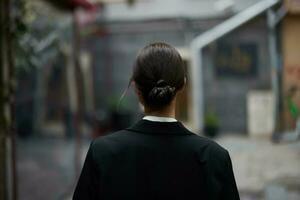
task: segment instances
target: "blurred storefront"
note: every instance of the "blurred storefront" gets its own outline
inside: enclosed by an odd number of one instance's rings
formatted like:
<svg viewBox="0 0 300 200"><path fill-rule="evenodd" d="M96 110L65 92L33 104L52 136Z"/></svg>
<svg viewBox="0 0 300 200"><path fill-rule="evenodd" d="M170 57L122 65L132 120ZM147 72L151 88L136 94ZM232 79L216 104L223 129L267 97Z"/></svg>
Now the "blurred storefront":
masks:
<svg viewBox="0 0 300 200"><path fill-rule="evenodd" d="M138 50L146 44L155 41L163 41L171 44L177 48L183 56L189 75L187 90L179 98L177 109L179 113L177 117L189 127L193 127L192 118L193 107L191 101L192 92L190 88L191 80L191 58L190 45L192 40L198 35L210 29L239 12L259 1L238 1L229 5L222 4L222 1L208 2L201 1L197 2L177 1L172 3L173 7L163 6L161 3L138 1L131 7L123 3L108 5L104 8L102 18L98 20L98 24L94 24L89 28L90 32L85 41L91 50L93 59L92 63L95 74L95 104L98 109L105 109L107 106L106 102L118 95L125 89L132 71L132 65ZM266 16L262 15L210 45L204 49L204 55L203 78L205 115L214 116L219 123L221 131L228 132L246 133L247 125L246 97L248 92L253 89L271 90L271 74L268 51L268 30L266 22ZM137 100L132 93L129 93L123 105L133 112L134 117L141 112L138 106ZM162 4L168 4L168 0ZM146 10L150 12L141 12Z"/></svg>
<svg viewBox="0 0 300 200"><path fill-rule="evenodd" d="M282 53L283 59L283 81L282 86L283 90L282 95L283 109L284 107L283 113L284 125L285 129L291 129L295 128L296 118L299 118L300 102L300 39L300 0L285 0L285 6L288 12L283 20L282 25Z"/></svg>
<svg viewBox="0 0 300 200"><path fill-rule="evenodd" d="M180 95L177 107L178 118L189 127L193 127L192 120L193 105L191 98L193 91L191 87L191 58L190 45L192 40L198 35L212 28L259 1L245 1L241 0L234 4L226 5L214 2L194 2L176 1L171 10L154 2L137 1L133 4L128 5L126 1L104 5L103 9L91 23L83 23L80 31L82 52L78 59L82 64L82 82L78 100L83 107L85 122L90 123L98 123L100 132L107 131L116 112L115 108L121 95L126 88L132 71L132 65L138 50L147 43L154 41L164 41L176 47L183 56L189 76L187 90ZM204 118L208 115L219 122L219 127L222 132L246 133L248 127L247 94L254 90L267 91L272 91L272 67L270 62L267 15L263 14L255 18L204 48L203 55L203 84ZM38 119L29 129L35 131L37 126L44 127L42 132L65 132L68 136L68 128L74 99L70 96L75 87L70 77L72 61L70 46L68 52L64 47L59 53L59 59L50 62L42 69L37 69L29 80L37 84L37 88L31 88L31 106L22 106L32 110L32 114ZM294 128L295 120L291 114L290 102L292 92L292 100L299 108L299 62L297 36L299 32L299 1L285 1L285 6L289 11L277 30L281 30L280 38L283 64L283 76L281 98L283 110L282 115L284 128ZM124 118L129 124L139 118L142 112L133 93L129 90L127 95L120 104L120 114L117 118ZM25 103L21 93L22 87L27 87L25 83L20 85L18 101ZM62 33L62 37L69 38L71 33ZM153 11L142 12L146 7ZM43 77L35 80L34 76L39 78L42 73ZM83 21L90 17L82 17Z"/></svg>
<svg viewBox="0 0 300 200"><path fill-rule="evenodd" d="M16 118L18 135L24 137L17 137L17 164L19 195L23 199L70 199L76 179L91 139L128 126L141 117L142 109L131 89L120 103L119 99L126 88L132 71L132 66L138 50L150 42L163 41L175 46L182 56L188 75L187 88L180 95L177 102L177 118L190 128L193 127L193 113L195 109L192 102L193 91L192 84L192 53L191 43L196 37L260 2L276 2L246 22L214 40L202 49L202 71L196 77L202 75L205 123L216 126L223 132L240 134L233 136L224 134L216 140L229 149L232 156L239 187L244 195L255 193L244 199L267 199L256 195L263 196L262 191L274 179L290 176L298 180L299 174L297 157L300 151L299 142L286 145L276 145L267 139L258 137L239 137L248 132L257 132L257 136L262 136L266 131L274 129L273 118L273 68L271 60L268 20L267 11L281 9L281 1L271 0L232 0L200 1L172 0L157 1L147 0L89 0L100 4L97 13L86 13L78 17L80 28L76 34L78 38L74 37L73 16L71 12L66 13L49 7L44 1L31 1L37 4L33 14L37 14L32 29L36 34L29 32L24 44L39 50L36 55L30 54L30 60L38 61L34 67L18 72L18 81L16 95ZM273 56L280 58L280 90L281 116L285 130L295 128L295 118L299 117L300 97L300 0L286 0L283 8L289 10L276 27L278 51ZM57 1L50 1L55 5L65 2L73 2L86 5L87 0ZM255 130L248 131L250 117L253 119ZM252 102L253 115L249 115L247 102ZM300 187L297 181L297 193Z"/></svg>

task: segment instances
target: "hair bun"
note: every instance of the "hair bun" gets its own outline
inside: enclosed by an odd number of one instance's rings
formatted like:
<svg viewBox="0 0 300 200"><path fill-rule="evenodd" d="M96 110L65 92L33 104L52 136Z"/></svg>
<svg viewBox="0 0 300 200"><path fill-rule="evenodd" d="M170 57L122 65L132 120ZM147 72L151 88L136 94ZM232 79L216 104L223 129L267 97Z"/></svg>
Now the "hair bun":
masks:
<svg viewBox="0 0 300 200"><path fill-rule="evenodd" d="M156 87L160 87L167 86L167 82L164 80L161 79L157 81L156 86Z"/></svg>
<svg viewBox="0 0 300 200"><path fill-rule="evenodd" d="M149 93L148 98L148 100L154 104L161 105L169 103L173 98L176 93L175 88L168 85L166 81L162 80L159 80Z"/></svg>

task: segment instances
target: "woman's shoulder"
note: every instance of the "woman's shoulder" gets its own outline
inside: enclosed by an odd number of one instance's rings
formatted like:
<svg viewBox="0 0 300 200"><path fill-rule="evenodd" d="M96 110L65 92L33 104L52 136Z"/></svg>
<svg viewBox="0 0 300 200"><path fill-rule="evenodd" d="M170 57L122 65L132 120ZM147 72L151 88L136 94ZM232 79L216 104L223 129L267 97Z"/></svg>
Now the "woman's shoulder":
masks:
<svg viewBox="0 0 300 200"><path fill-rule="evenodd" d="M206 136L198 135L194 134L190 139L192 144L190 145L199 146L197 147L203 146L203 149L202 147L201 152L205 152L209 158L210 159L222 159L227 156L228 152L228 150L216 141L210 138L204 137Z"/></svg>
<svg viewBox="0 0 300 200"><path fill-rule="evenodd" d="M112 132L105 135L94 138L92 141L93 146L104 146L104 147L108 145L112 145L118 143L122 141L127 137L128 137L128 134L125 133L128 131L124 130L120 130L118 131Z"/></svg>
<svg viewBox="0 0 300 200"><path fill-rule="evenodd" d="M217 160L222 160L226 159L228 152L224 147L214 140L201 135L198 135L193 132L189 131L192 134L177 137L177 144L183 146L188 149L200 153L208 159ZM147 137L146 134L141 134L129 131L125 129L118 131L114 132L107 135L96 138L92 141L92 147L98 151L96 152L103 152L112 151L116 152L119 149L126 148L129 146L133 146L137 143L145 140L139 137Z"/></svg>

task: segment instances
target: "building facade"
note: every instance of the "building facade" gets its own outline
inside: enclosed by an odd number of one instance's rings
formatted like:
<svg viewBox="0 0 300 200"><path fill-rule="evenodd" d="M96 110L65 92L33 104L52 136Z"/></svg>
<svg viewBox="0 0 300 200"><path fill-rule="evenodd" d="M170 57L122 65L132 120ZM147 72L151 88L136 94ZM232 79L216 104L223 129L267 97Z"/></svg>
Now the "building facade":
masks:
<svg viewBox="0 0 300 200"><path fill-rule="evenodd" d="M166 12L161 7L161 14L154 12L156 5L154 0L127 7L123 5L112 5L104 10L103 19L99 21L97 26L87 38L86 43L92 53L95 85L96 108L105 109L108 103L120 96L127 86L132 70L133 63L138 50L150 42L159 41L166 42L176 47L184 58L188 72L190 72L190 43L196 36L213 27L253 3L257 2L236 1L230 6L224 6L223 10L218 10L215 2L208 3L192 1L176 1L171 5L175 7ZM246 133L247 126L246 96L249 91L260 89L271 90L271 75L268 52L266 16L261 16L244 25L232 33L213 43L204 49L204 63L203 76L205 113L213 113L220 123L221 131L226 132ZM187 126L192 127L191 120L191 91L188 86L186 93L182 94L178 108L179 119L185 122ZM124 105L136 116L140 112L137 101L132 92L128 92ZM142 7L148 5L148 9Z"/></svg>

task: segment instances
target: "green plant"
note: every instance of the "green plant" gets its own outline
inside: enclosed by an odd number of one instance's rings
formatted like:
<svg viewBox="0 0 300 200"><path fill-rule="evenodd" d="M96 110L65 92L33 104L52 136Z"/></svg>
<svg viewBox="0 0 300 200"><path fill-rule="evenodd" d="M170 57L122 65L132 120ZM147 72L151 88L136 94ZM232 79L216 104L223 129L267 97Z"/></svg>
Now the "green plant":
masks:
<svg viewBox="0 0 300 200"><path fill-rule="evenodd" d="M205 126L212 127L219 127L219 121L218 117L215 113L211 112L207 112L209 113L206 113L204 123Z"/></svg>
<svg viewBox="0 0 300 200"><path fill-rule="evenodd" d="M206 135L210 137L214 137L218 134L219 130L219 125L220 127L219 120L219 119L217 115L213 112L208 112L205 114L204 125L204 131L205 135Z"/></svg>
<svg viewBox="0 0 300 200"><path fill-rule="evenodd" d="M112 96L108 96L106 100L108 106L111 110L120 111L128 111L130 109L130 105L128 100L125 98L124 97L121 101L120 99L120 95L110 95Z"/></svg>

